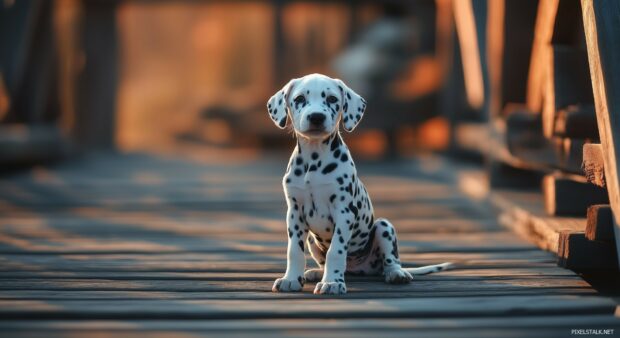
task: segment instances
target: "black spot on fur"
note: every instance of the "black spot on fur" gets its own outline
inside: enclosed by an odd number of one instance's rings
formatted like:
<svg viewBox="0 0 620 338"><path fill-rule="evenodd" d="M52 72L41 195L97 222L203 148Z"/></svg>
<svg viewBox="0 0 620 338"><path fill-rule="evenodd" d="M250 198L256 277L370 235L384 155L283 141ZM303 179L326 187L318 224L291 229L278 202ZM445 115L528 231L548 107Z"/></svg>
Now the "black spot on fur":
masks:
<svg viewBox="0 0 620 338"><path fill-rule="evenodd" d="M334 162L335 163L331 163L324 167L322 171L323 174L327 174L331 172L335 169L337 168L338 164Z"/></svg>

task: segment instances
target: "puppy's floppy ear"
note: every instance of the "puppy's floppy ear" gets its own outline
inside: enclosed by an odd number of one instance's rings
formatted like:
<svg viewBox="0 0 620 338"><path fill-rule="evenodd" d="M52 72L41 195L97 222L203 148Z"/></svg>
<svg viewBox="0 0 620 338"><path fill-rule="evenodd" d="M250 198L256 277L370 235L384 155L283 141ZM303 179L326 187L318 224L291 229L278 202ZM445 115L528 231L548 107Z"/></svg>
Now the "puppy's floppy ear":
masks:
<svg viewBox="0 0 620 338"><path fill-rule="evenodd" d="M359 95L347 86L340 80L336 79L339 89L341 92L343 99L342 116L343 126L346 131L351 132L358 124L362 118L366 108L366 101Z"/></svg>
<svg viewBox="0 0 620 338"><path fill-rule="evenodd" d="M287 83L284 87L273 95L268 101L267 106L269 114L271 118L278 127L282 129L286 126L288 105L287 103L288 95L293 86L297 79L293 79Z"/></svg>

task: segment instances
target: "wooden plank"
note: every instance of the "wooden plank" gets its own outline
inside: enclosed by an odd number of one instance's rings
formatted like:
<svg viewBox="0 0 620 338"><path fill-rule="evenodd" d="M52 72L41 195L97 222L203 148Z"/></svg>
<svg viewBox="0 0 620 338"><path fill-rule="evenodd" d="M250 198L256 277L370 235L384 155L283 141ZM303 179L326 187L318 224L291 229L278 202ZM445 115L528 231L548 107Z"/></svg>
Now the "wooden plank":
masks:
<svg viewBox="0 0 620 338"><path fill-rule="evenodd" d="M236 291L209 292L199 291L174 291L98 290L13 290L5 292L0 292L0 300L35 300L39 301L54 300L90 300L94 302L101 300L120 300L141 299L150 300L159 299L183 301L188 299L221 300L233 299L246 300L267 300L294 299L299 300L316 299L312 292L312 287L308 287L304 292L273 294L269 290L251 291L240 290ZM403 298L483 297L512 296L580 295L587 295L594 296L599 295L595 290L588 286L534 287L490 288L475 290L469 288L463 291L455 290L447 290L427 292L404 290L381 291L378 282L373 287L369 286L358 292L352 292L340 297L346 299L368 299Z"/></svg>
<svg viewBox="0 0 620 338"><path fill-rule="evenodd" d="M21 253L38 253L42 254L55 253L110 253L187 252L220 253L245 251L257 254L272 253L284 253L286 249L286 233L283 232L278 239L271 236L261 239L252 238L252 235L221 239L193 237L180 238L176 237L157 237L130 239L122 237L93 238L81 237L65 237L61 236L41 239L37 238L13 237L0 233L0 254ZM457 238L444 234L403 234L399 236L400 251L404 253L419 252L463 252L520 251L534 249L531 245L523 241L516 241L512 234L508 232L498 232L494 233L462 234Z"/></svg>
<svg viewBox="0 0 620 338"><path fill-rule="evenodd" d="M7 321L0 323L1 327L6 330L44 330L48 332L67 331L76 331L89 332L101 330L150 332L164 330L224 332L228 331L271 330L313 330L320 334L332 333L338 330L367 330L384 329L401 330L414 334L419 329L444 329L448 327L455 327L460 329L475 328L569 328L591 326L610 328L618 327L620 320L612 315L583 315L565 315L559 316L545 315L533 317L529 316L512 316L504 318L485 317L475 318L456 318L444 319L428 318L420 319L416 318L396 319L341 319L337 320L323 319L291 319L287 320L269 319L254 319L219 321L181 321L169 320L147 321L134 320L114 321L77 321L65 320L52 322L41 320Z"/></svg>
<svg viewBox="0 0 620 338"><path fill-rule="evenodd" d="M542 249L547 250L554 253L558 253L559 234L561 230L584 231L586 224L586 219L578 217L551 217L547 215L543 206L543 200L541 195L535 191L522 191L507 189L503 189L494 192L490 195L489 199L500 212L499 222L506 227L513 230L522 237L525 238Z"/></svg>
<svg viewBox="0 0 620 338"><path fill-rule="evenodd" d="M470 106L476 110L483 110L483 118L487 117L487 111L488 107L484 107L488 101L488 97L486 97L488 86L486 63L486 39L484 26L486 22L486 4L479 1L475 2L471 0L466 0L462 1L452 1L457 35L459 40L467 100ZM475 9L481 10L478 14Z"/></svg>
<svg viewBox="0 0 620 338"><path fill-rule="evenodd" d="M586 179L579 176L562 174L557 172L543 177L542 187L545 205L545 209L548 215L573 216L585 216L589 206L596 204L604 204L608 202L607 192L601 188L587 183Z"/></svg>
<svg viewBox="0 0 620 338"><path fill-rule="evenodd" d="M117 280L139 280L143 279L176 280L232 280L273 280L281 276L284 264L280 264L277 268L270 271L245 270L241 268L233 269L229 271L176 271L172 272L160 271L61 271L54 270L48 271L37 271L27 270L4 272L1 278L18 279L91 279L99 278ZM554 277L562 276L575 277L572 272L552 266L528 268L524 267L493 267L479 268L468 266L461 267L458 262L455 269L446 271L437 276L425 276L423 280L458 280L483 278L496 279L506 279L518 276L523 276L527 279L531 276ZM381 276L356 276L352 275L349 277L357 281L381 281Z"/></svg>
<svg viewBox="0 0 620 338"><path fill-rule="evenodd" d="M122 274L129 272L228 272L232 271L261 272L280 272L286 263L286 258L280 254L265 254L257 255L251 252L232 253L225 254L187 253L169 253L157 255L149 254L99 254L93 255L77 254L47 255L29 254L7 255L0 256L0 271L6 272L15 271L32 271L39 272L48 270L73 272L88 271L100 271L115 272ZM435 264L447 261L458 262L459 269L510 268L551 268L555 263L555 258L548 253L537 250L521 251L517 256L512 252L490 252L478 253L470 252L408 253L400 254L405 267L411 267L428 264ZM308 266L313 266L313 262L308 258Z"/></svg>
<svg viewBox="0 0 620 338"><path fill-rule="evenodd" d="M616 243L620 243L620 196L618 158L617 153L620 147L620 49L616 42L620 32L620 3L612 1L603 1L581 0L584 28L587 46L589 63L597 117L597 122L603 148L606 178L608 185L609 198L614 216L614 228ZM616 245L618 258L620 258L620 245Z"/></svg>
<svg viewBox="0 0 620 338"><path fill-rule="evenodd" d="M551 277L533 276L520 276L511 278L499 279L482 278L472 279L465 278L453 280L428 280L420 277L413 283L406 285L385 284L379 277L373 281L359 281L353 277L347 278L347 297L370 299L382 298L429 297L471 297L475 295L523 295L527 294L554 295L596 294L588 283L575 276L571 278L564 276ZM290 298L289 296L270 293L275 278L267 280L156 280L151 279L131 280L91 279L53 279L48 281L35 279L4 279L0 281L0 292L5 295L22 290L26 295L30 292L47 291L73 291L78 296L83 292L87 292L80 299L87 298L88 292L123 292L127 291L140 292L155 292L149 299L160 299L158 292L182 293L204 293L197 298L214 299L277 299ZM311 296L315 283L307 283L303 292ZM296 294L292 298L307 297L303 294ZM264 293L259 295L249 293Z"/></svg>
<svg viewBox="0 0 620 338"><path fill-rule="evenodd" d="M587 217L587 224L585 234L587 239L595 241L602 241L613 242L615 241L613 229L613 214L610 206L605 204L595 205L588 208Z"/></svg>
<svg viewBox="0 0 620 338"><path fill-rule="evenodd" d="M538 11L536 19L535 28L534 39L530 61L527 90L526 102L529 110L533 112L540 112L542 109L542 98L544 78L546 71L545 69L549 51L548 46L552 38L559 4L559 0L540 0L538 3Z"/></svg>
<svg viewBox="0 0 620 338"><path fill-rule="evenodd" d="M108 217L101 216L91 217L87 216L81 217L63 215L59 216L52 214L46 217L46 226L41 226L38 217L14 217L8 216L0 219L0 226L4 234L18 236L25 234L29 237L39 237L44 238L54 232L64 233L68 236L94 236L98 237L115 236L155 236L159 234L163 236L234 236L244 232L250 232L258 234L270 234L278 236L285 230L286 224L279 214L275 217L262 217L256 213L252 215L244 215L241 211L232 220L227 218L230 214L216 212L204 217L190 217L184 218L153 214L152 215L128 212L110 212ZM383 213L394 224L399 234L410 233L447 233L492 232L503 231L498 227L495 219L415 218L391 217Z"/></svg>
<svg viewBox="0 0 620 338"><path fill-rule="evenodd" d="M79 318L124 319L234 319L257 318L408 318L414 317L435 318L485 316L503 316L517 313L525 315L580 314L612 314L616 307L615 303L611 300L600 297L576 296L509 296L478 298L474 297L455 298L449 297L432 299L428 298L365 300L350 299L345 302L340 299L316 297L302 302L283 299L276 302L268 301L260 302L240 300L187 300L182 302L163 300L127 300L97 301L95 307L92 301L84 300L59 300L42 302L22 300L0 300L0 314L6 319L75 319Z"/></svg>
<svg viewBox="0 0 620 338"><path fill-rule="evenodd" d="M560 232L558 256L558 265L574 270L582 271L587 270L606 269L617 270L618 264L615 247L614 243L588 240L583 232L581 233L566 231Z"/></svg>
<svg viewBox="0 0 620 338"><path fill-rule="evenodd" d="M601 144L585 144L583 147L583 160L582 167L586 178L588 182L601 187L606 187L605 175L604 160L604 154L603 149Z"/></svg>

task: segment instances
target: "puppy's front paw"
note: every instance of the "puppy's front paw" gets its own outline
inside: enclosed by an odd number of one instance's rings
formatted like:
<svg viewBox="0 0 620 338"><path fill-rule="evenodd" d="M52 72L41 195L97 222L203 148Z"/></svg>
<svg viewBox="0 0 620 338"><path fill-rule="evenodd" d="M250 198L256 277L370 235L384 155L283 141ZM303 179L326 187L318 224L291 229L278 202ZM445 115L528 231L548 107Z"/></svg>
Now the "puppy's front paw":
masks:
<svg viewBox="0 0 620 338"><path fill-rule="evenodd" d="M408 272L405 270L401 268L394 268L396 269L392 269L384 271L385 282L387 283L394 284L405 284L410 282L413 280L413 276Z"/></svg>
<svg viewBox="0 0 620 338"><path fill-rule="evenodd" d="M314 294L328 294L337 295L346 294L347 291L346 286L344 282L318 282L314 290Z"/></svg>
<svg viewBox="0 0 620 338"><path fill-rule="evenodd" d="M276 279L272 288L272 292L295 292L302 291L304 283L303 277L300 276L298 279L292 279L282 278Z"/></svg>

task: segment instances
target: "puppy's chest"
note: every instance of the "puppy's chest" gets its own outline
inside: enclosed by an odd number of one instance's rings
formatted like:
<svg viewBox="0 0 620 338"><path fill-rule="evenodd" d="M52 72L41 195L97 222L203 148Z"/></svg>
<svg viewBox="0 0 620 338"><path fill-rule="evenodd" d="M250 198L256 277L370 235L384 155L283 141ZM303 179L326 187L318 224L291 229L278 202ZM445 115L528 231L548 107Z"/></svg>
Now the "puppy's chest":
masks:
<svg viewBox="0 0 620 338"><path fill-rule="evenodd" d="M329 232L333 226L332 208L329 203L329 197L332 193L333 188L328 184L307 184L301 187L295 186L289 186L287 189L289 196L295 198L299 206L298 210L309 225L311 231L316 232L320 230L322 232Z"/></svg>

